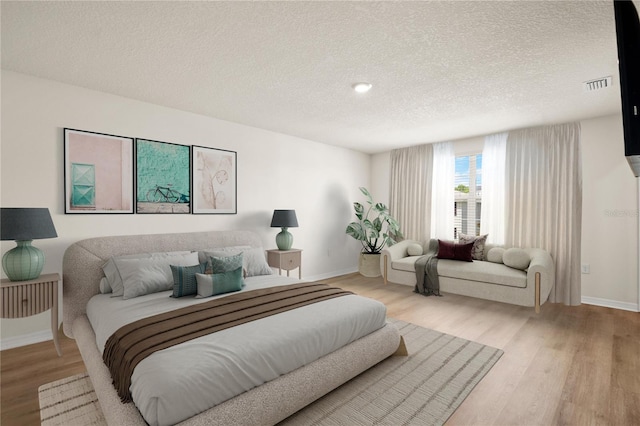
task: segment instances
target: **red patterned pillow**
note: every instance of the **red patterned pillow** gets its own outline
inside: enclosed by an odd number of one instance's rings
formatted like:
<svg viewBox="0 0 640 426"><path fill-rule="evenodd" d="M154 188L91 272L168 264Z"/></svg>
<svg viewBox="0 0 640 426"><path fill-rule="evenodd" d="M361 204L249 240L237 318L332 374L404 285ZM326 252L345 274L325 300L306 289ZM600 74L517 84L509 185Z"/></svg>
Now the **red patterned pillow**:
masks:
<svg viewBox="0 0 640 426"><path fill-rule="evenodd" d="M472 254L473 246L473 242L465 244L457 244L453 242L438 240L439 246L437 257L440 259L448 259L472 262L473 261Z"/></svg>

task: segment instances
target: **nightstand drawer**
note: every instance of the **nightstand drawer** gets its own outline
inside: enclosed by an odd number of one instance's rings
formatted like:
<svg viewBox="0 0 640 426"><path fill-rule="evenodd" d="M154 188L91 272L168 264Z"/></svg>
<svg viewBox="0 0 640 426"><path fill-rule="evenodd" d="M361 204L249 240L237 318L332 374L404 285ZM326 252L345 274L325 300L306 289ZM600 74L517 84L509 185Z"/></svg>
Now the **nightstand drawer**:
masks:
<svg viewBox="0 0 640 426"><path fill-rule="evenodd" d="M35 283L26 285L3 287L0 294L1 302L0 304L1 308L0 317L5 318L20 318L38 314L52 308L54 301L53 286L49 283Z"/></svg>
<svg viewBox="0 0 640 426"><path fill-rule="evenodd" d="M14 319L26 317L38 314L51 309L51 323L52 335L58 356L63 356L58 337L58 285L60 278L59 274L55 273L53 274L44 274L34 280L20 281L11 281L7 279L2 279L0 283L0 318Z"/></svg>
<svg viewBox="0 0 640 426"><path fill-rule="evenodd" d="M300 257L301 259L300 253L286 253L281 256L280 260L281 264L281 268L287 270L291 270L300 267Z"/></svg>
<svg viewBox="0 0 640 426"><path fill-rule="evenodd" d="M287 276L289 276L289 271L298 268L299 272L299 279L302 279L301 264L301 256L302 250L298 249L282 250L277 250L273 249L271 250L267 250L267 261L270 266L279 269L279 273L281 274L283 269L287 271Z"/></svg>

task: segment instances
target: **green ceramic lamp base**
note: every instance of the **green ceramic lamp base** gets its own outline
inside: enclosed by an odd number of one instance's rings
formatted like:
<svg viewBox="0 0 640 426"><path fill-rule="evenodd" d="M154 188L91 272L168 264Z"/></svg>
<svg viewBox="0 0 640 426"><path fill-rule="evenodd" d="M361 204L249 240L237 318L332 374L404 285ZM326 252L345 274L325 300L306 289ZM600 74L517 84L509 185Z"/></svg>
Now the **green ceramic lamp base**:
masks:
<svg viewBox="0 0 640 426"><path fill-rule="evenodd" d="M276 243L279 250L290 250L293 242L293 238L292 234L287 231L288 227L282 227L281 232L276 235Z"/></svg>
<svg viewBox="0 0 640 426"><path fill-rule="evenodd" d="M45 262L45 255L41 250L31 245L32 240L16 241L17 246L5 253L2 259L2 264L4 272L11 281L22 281L35 279L39 277Z"/></svg>

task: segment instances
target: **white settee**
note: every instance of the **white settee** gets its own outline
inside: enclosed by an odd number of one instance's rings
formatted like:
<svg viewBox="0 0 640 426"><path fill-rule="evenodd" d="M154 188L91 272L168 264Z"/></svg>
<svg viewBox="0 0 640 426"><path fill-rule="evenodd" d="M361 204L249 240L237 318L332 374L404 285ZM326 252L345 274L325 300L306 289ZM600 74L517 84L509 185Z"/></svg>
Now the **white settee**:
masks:
<svg viewBox="0 0 640 426"><path fill-rule="evenodd" d="M440 290L445 293L451 293L525 306L535 307L536 312L540 312L540 305L546 301L555 282L555 264L549 253L544 249L530 248L522 249L530 256L530 261L525 270L516 269L501 263L487 261L487 255L491 249L500 246L485 244L482 261L476 259L472 262L444 259L439 259L437 265ZM405 240L383 249L380 260L385 284L389 282L415 286L416 282L415 265L416 260L429 251L429 245L433 249L438 246L437 240L432 240L427 248L418 241ZM415 251L415 243L422 247L422 255L408 255L408 248L412 245Z"/></svg>

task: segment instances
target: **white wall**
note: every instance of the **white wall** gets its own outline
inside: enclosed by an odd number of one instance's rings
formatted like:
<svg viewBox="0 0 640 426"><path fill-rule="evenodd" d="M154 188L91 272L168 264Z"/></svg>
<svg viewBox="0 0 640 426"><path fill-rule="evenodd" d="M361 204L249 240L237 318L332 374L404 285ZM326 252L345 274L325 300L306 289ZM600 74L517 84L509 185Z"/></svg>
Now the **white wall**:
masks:
<svg viewBox="0 0 640 426"><path fill-rule="evenodd" d="M621 115L617 115L582 121L583 192L582 239L582 263L590 264L590 274L582 274L582 290L583 302L633 310L638 310L638 239L640 235L638 228L638 199L637 180L633 175L624 155L622 119Z"/></svg>
<svg viewBox="0 0 640 426"><path fill-rule="evenodd" d="M638 227L638 183L629 167L624 155L622 119L620 114L581 121L581 132L583 167L582 262L590 266L590 274L582 274L582 302L630 310L639 310L638 279L638 241L640 234ZM372 190L382 202L389 203L389 178L390 152L372 156ZM456 154L460 155L481 151L483 137L475 137L454 142Z"/></svg>
<svg viewBox="0 0 640 426"><path fill-rule="evenodd" d="M72 242L93 236L233 229L250 229L260 234L265 248L275 247L275 236L279 229L269 227L273 208L295 209L300 226L290 230L294 236L294 247L303 249L303 279L317 279L357 270L359 244L345 234L346 224L353 219L351 207L353 200L360 198L359 186L370 186L370 156L366 154L133 100L2 70L1 128L1 207L49 207L59 238L37 241L33 244L42 249L47 257L44 272L61 272L63 252ZM64 215L63 127L191 145L198 145L237 151L238 169L238 215ZM7 338L49 330L48 312L30 318L3 320L1 327L3 346ZM2 242L3 253L15 246L13 242Z"/></svg>

